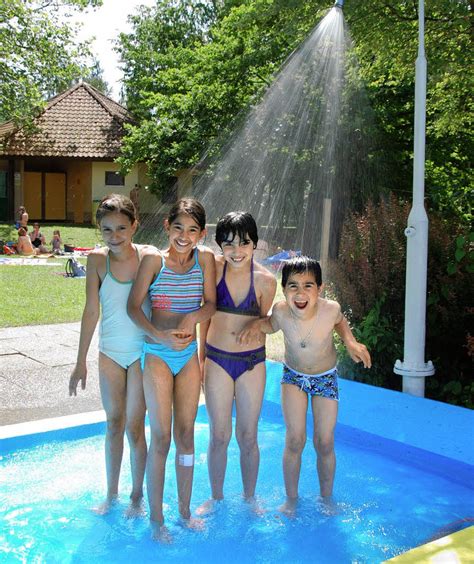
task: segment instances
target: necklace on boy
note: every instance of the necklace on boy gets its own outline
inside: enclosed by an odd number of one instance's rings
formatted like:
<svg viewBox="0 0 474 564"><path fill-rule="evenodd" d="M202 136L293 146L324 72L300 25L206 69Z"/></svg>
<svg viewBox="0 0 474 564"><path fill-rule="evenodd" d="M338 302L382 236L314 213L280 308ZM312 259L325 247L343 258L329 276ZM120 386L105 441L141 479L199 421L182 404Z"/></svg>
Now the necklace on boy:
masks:
<svg viewBox="0 0 474 564"><path fill-rule="evenodd" d="M290 311L291 317L295 330L295 331L299 339L300 343L299 342L301 348L306 348L306 346L307 342L311 335L316 324L317 310L317 304L316 307L314 317L314 319L310 329L306 336L302 338L298 330L295 316L290 307Z"/></svg>

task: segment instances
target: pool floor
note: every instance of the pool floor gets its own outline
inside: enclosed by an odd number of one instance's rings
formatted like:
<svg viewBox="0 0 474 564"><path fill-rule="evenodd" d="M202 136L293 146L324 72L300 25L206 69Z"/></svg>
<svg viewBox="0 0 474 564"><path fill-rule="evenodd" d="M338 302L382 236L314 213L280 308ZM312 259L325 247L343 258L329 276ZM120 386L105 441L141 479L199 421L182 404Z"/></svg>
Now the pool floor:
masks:
<svg viewBox="0 0 474 564"><path fill-rule="evenodd" d="M363 449L348 435L336 443L337 465L334 512L319 502L314 450L310 437L304 453L300 484L301 503L293 519L283 515L277 509L285 501L281 461L285 429L280 421L264 418L259 428L261 463L257 491L262 513L257 515L242 499L238 448L234 438L229 448L229 462L225 485L225 499L214 513L206 517L204 530L199 532L183 529L179 523L174 468L174 449L168 457L165 497L165 519L173 537L172 545L164 545L151 541L147 518L128 520L123 515L130 490L128 451L124 457L120 489L120 501L107 516L97 516L89 509L102 502L105 489L105 471L102 436L63 442L51 442L2 456L0 462L0 561L5 562L118 562L259 562L315 562L319 563L380 562L430 540L450 524L474 515L474 490L422 469L414 468L382 453ZM206 460L208 425L201 415L196 425L196 462L192 504L193 511L210 496Z"/></svg>

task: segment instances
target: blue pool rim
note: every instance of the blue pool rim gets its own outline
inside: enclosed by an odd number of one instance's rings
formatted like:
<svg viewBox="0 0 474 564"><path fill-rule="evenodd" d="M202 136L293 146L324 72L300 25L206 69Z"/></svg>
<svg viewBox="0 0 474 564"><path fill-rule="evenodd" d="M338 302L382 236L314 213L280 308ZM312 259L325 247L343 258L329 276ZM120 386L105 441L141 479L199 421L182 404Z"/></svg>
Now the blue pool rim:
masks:
<svg viewBox="0 0 474 564"><path fill-rule="evenodd" d="M452 405L347 380L340 379L340 398L338 420L336 431L336 452L338 440L364 449L379 452L387 457L447 478L453 482L472 488L474 481L474 411ZM105 433L105 414L101 411L0 427L0 455L6 455L15 451L50 442L79 439ZM280 391L281 364L267 360L267 383L261 417L281 420ZM204 404L198 411L198 423L207 421ZM308 421L313 416L308 411Z"/></svg>

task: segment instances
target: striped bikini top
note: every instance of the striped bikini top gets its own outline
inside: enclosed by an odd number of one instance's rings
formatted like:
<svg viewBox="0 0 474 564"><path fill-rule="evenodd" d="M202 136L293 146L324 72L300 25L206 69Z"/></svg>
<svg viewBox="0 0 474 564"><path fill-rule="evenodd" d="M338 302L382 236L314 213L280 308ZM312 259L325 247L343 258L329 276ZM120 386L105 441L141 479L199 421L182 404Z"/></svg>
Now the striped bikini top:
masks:
<svg viewBox="0 0 474 564"><path fill-rule="evenodd" d="M162 268L148 290L151 303L153 309L155 309L184 314L193 312L197 310L201 307L203 292L203 273L198 261L198 251L196 247L194 251L195 262L189 271L183 274L177 273L166 266L164 257L162 254Z"/></svg>
<svg viewBox="0 0 474 564"><path fill-rule="evenodd" d="M227 313L231 313L239 315L254 316L258 317L260 314L260 308L257 299L254 286L254 265L252 260L251 267L251 279L249 291L244 300L237 306L236 306L228 289L225 279L227 264L225 261L222 277L216 289L216 307L217 311L221 311Z"/></svg>

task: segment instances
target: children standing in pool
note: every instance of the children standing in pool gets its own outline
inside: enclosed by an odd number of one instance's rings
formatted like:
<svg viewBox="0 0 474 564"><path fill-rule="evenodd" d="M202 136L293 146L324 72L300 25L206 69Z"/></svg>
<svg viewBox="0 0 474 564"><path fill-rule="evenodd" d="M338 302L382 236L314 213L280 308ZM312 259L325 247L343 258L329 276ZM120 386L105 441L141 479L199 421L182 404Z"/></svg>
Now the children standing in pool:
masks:
<svg viewBox="0 0 474 564"><path fill-rule="evenodd" d="M370 369L371 363L370 355L365 346L355 340L338 303L321 297L323 291L321 268L316 260L304 256L290 259L282 268L282 284L285 300L275 304L270 317L253 323L239 335L242 342L255 338L255 329L268 334L283 330L285 346L285 362L282 381L282 405L286 428L286 437L283 461L283 469L287 500L282 510L292 513L296 506L302 453L306 440L306 417L309 395L313 414L313 440L317 455L317 466L321 496L327 500L332 494L335 471L334 434L339 400L336 361L336 352L333 341L333 329L340 335L352 359L356 362L361 362Z"/></svg>
<svg viewBox="0 0 474 564"><path fill-rule="evenodd" d="M70 378L69 395L77 395L77 387L80 381L83 390L86 386L87 370L86 357L101 309L99 344L99 372L101 396L107 419L107 426L105 443L107 482L107 499L98 509L99 513L106 513L117 496L120 470L123 452L123 439L125 429L129 440L132 475L132 488L128 516L142 511L143 485L147 451L144 428L145 406L140 359L144 337L143 331L137 327L129 317L126 310L128 297L142 256L153 247L132 244L132 238L137 228L135 209L129 198L116 194L112 194L102 199L96 213L96 219L106 246L91 252L87 259L86 301L81 324L80 341L76 365Z"/></svg>
<svg viewBox="0 0 474 564"><path fill-rule="evenodd" d="M232 433L232 407L235 399L236 411L236 435L240 450L240 462L245 500L253 501L259 466L259 451L257 439L257 426L260 413L265 385L265 336L261 333L247 345L238 344L236 337L250 319L266 316L271 306L276 290L276 281L273 275L253 260L253 254L258 242L257 227L252 215L242 212L232 212L219 219L216 228L216 241L224 254L216 258L217 312L206 326L201 325L201 335L202 355L205 359L204 368L206 406L210 423L210 440L208 450L208 467L212 496L198 511L203 514L210 510L215 501L223 499L223 486L227 462L227 449Z"/></svg>
<svg viewBox="0 0 474 564"><path fill-rule="evenodd" d="M169 239L169 246L165 251L147 255L142 262L129 299L128 313L147 335L142 354L142 366L144 370L144 388L151 429L151 440L147 466L147 487L150 509L150 518L154 537L166 541L170 538L164 525L163 498L166 459L170 448L172 422L174 439L176 446L176 468L180 514L190 527L197 522L190 520L190 504L194 465L194 425L200 393L200 371L197 353L196 334L196 324L207 321L215 311L215 262L213 252L203 247L198 249L198 243L205 233L205 210L199 202L190 197L178 201L171 209L165 224ZM151 322L142 312L141 304L150 295L152 306Z"/></svg>

